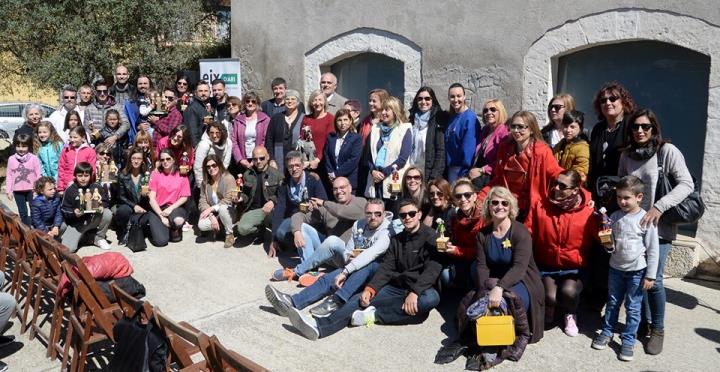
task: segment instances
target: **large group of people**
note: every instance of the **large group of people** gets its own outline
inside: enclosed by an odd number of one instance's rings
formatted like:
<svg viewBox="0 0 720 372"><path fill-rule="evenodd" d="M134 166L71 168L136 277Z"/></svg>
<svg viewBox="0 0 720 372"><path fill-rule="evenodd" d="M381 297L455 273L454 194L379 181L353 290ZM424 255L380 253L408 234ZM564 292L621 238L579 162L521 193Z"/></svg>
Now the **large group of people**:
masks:
<svg viewBox="0 0 720 372"><path fill-rule="evenodd" d="M125 66L118 65L113 84L100 80L76 89L67 85L61 92L62 106L47 119L39 105L28 105L24 114L26 121L13 138L14 153L8 161L6 193L15 202L22 221L55 237L73 251L87 243L110 250L106 232L115 228L119 245L127 244L129 232L144 234L156 248L183 240L183 232L193 229L206 240L223 240L225 248L262 242L271 257L284 251L297 258L292 267L280 267L270 274L273 281L298 280L304 290L291 296L268 284L266 295L279 314L287 316L300 333L311 339L330 336L349 325L422 323L447 290L468 291L459 308L465 311L481 301L488 308L514 304L513 310L527 318L523 342L537 342L556 321L568 336L578 335L578 309L583 291L607 300L603 328L591 346L600 350L609 343L623 298L628 311L619 358L632 361L636 337L649 337L647 353L660 354L663 345L665 292L662 283L663 266L678 227L663 221L662 215L689 195L694 184L680 150L663 139L659 120L651 110L637 108L629 91L616 82L604 85L592 100L599 121L588 135L584 125L589 115L575 110L575 97L558 93L548 102L546 124L528 110L509 114L500 98L488 97L479 116L467 104L464 87L456 82L447 89L448 110L443 109L433 88L421 87L409 108L382 88L369 91L367 114L363 117L358 99L346 99L336 92L337 79L331 72L322 75L319 89L311 92L307 102L281 78L271 80L272 98L263 102L256 92L248 91L240 97L227 96L223 80L192 82L188 76L178 76L174 86L156 90L148 76L140 75L133 86ZM472 344L470 311L458 313L459 338L439 351L438 363L448 363L463 353L481 354ZM661 196L655 191L660 171L674 179L674 190ZM614 193L599 186L614 178ZM611 239L602 239L602 231L612 229ZM322 299L308 314L302 310Z"/></svg>

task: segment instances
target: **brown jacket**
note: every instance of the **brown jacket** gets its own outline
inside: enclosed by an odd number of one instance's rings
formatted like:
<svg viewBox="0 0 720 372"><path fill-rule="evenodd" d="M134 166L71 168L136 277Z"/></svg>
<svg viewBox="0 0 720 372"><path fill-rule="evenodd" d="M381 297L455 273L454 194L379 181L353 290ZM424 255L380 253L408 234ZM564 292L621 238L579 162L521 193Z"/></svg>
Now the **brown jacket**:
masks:
<svg viewBox="0 0 720 372"><path fill-rule="evenodd" d="M554 155L558 161L559 165L564 169L572 169L579 172L583 176L583 180L589 173L590 152L589 145L585 140L576 140L570 143L569 143L564 139L557 144L553 150Z"/></svg>
<svg viewBox="0 0 720 372"><path fill-rule="evenodd" d="M220 178L217 189L217 193L219 200L219 204L233 206L233 197L235 194L235 181L232 175L226 172ZM205 180L201 186L201 191L199 201L199 209L201 212L211 206L210 202L212 197L212 187Z"/></svg>

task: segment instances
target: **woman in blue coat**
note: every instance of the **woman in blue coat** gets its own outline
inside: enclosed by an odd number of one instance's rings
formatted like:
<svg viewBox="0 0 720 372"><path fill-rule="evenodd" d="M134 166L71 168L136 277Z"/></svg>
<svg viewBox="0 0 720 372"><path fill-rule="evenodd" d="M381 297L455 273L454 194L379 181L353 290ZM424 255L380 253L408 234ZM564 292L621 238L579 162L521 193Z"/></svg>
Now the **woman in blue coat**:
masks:
<svg viewBox="0 0 720 372"><path fill-rule="evenodd" d="M326 146L324 148L324 153L325 165L329 179L331 183L338 177L344 177L348 178L353 190L353 194L357 194L357 187L358 167L361 154L361 136L356 131L350 111L346 109L341 109L337 111L334 121L335 133L329 134Z"/></svg>
<svg viewBox="0 0 720 372"><path fill-rule="evenodd" d="M471 167L477 143L477 135L479 127L479 122L475 113L466 105L464 87L458 83L453 83L448 90L448 98L450 103L448 128L445 132L445 148L447 155L447 162L446 167L448 176L448 180L451 184L460 177L467 177L469 171Z"/></svg>

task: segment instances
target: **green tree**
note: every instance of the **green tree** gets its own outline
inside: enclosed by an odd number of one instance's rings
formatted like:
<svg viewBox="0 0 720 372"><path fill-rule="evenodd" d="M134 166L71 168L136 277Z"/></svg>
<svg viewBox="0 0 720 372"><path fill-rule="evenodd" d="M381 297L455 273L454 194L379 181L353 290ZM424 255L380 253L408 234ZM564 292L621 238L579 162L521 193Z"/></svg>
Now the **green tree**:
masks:
<svg viewBox="0 0 720 372"><path fill-rule="evenodd" d="M101 76L107 78L112 77L116 63L124 63L135 77L139 73L147 74L156 79L167 79L180 69L193 67L203 51L228 41L214 39L212 30L217 20L216 11L218 2L205 0L170 0L150 1L116 0L3 0L0 9L0 53L8 52L16 58L17 64L0 66L0 74L12 73L28 77L36 86L56 89L67 83L78 85Z"/></svg>

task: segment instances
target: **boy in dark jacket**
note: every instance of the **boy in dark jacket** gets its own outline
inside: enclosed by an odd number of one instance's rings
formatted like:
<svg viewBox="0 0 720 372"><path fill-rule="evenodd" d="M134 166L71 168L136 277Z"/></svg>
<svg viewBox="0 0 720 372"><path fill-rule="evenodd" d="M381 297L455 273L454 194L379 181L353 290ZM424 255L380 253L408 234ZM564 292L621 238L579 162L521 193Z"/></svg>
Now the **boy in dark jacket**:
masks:
<svg viewBox="0 0 720 372"><path fill-rule="evenodd" d="M346 304L326 318L311 318L295 308L289 308L288 315L292 325L306 337L313 340L331 335L349 325L357 326L375 323L400 325L422 323L427 317L430 311L438 305L440 299L438 293L433 287L442 269L436 248L436 234L434 230L421 223L422 215L419 207L411 200L407 199L400 202L399 215L405 229L392 238L379 269L362 292L350 298Z"/></svg>
<svg viewBox="0 0 720 372"><path fill-rule="evenodd" d="M110 245L106 240L106 234L112 218L112 213L108 207L108 198L102 186L98 183L91 183L92 173L92 166L86 162L81 162L74 168L74 182L65 190L61 208L67 227L62 236L62 242L70 251L75 252L83 236L95 230L94 244L104 250L110 250Z"/></svg>
<svg viewBox="0 0 720 372"><path fill-rule="evenodd" d="M55 182L54 178L45 176L37 180L34 186L34 190L37 195L31 204L31 215L33 227L46 233L57 240L65 229L61 208L61 198L57 195Z"/></svg>

